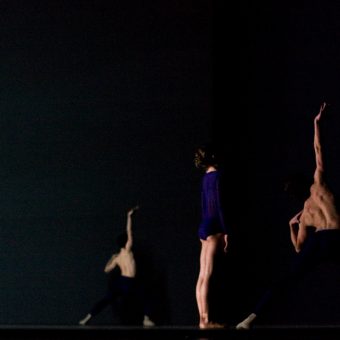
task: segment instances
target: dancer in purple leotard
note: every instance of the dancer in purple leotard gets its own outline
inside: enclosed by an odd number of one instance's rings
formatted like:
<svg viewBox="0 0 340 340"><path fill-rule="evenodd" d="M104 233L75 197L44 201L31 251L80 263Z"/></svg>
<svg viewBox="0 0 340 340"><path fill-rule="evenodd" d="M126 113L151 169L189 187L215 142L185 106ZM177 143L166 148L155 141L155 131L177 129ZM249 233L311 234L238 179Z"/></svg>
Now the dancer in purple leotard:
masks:
<svg viewBox="0 0 340 340"><path fill-rule="evenodd" d="M220 188L220 173L218 169L218 162L216 153L212 146L203 146L196 149L194 162L196 167L204 170L204 175L202 181L201 201L202 205L202 218L198 232L201 243L200 264L200 269L196 287L196 298L199 314L199 328L208 328L223 327L222 325L212 322L209 317L209 286L214 267L215 257L222 252L226 253L228 242L228 232L225 224L221 205Z"/></svg>

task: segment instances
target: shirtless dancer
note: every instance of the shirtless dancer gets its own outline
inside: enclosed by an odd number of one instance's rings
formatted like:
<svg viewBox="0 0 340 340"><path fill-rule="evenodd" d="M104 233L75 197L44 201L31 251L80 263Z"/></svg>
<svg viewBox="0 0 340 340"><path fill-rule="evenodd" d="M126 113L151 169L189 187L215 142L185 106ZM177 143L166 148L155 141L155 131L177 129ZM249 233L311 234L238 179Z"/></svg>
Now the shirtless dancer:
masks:
<svg viewBox="0 0 340 340"><path fill-rule="evenodd" d="M251 314L236 326L236 329L249 329L252 323L274 295L285 289L292 287L294 282L320 261L333 260L339 261L340 255L340 217L336 206L335 197L325 181L325 170L321 144L320 141L320 120L326 108L326 103L323 103L318 114L314 120L314 147L316 162L316 168L314 174L314 181L310 188L310 192L308 197L304 202L303 209L289 221L291 240L297 254L296 260L293 264L291 270L286 278L278 284L269 289L260 300ZM307 231L311 229L315 232L311 234Z"/></svg>
<svg viewBox="0 0 340 340"><path fill-rule="evenodd" d="M121 235L122 237L118 238L118 242L121 248L119 253L113 254L107 263L104 269L104 273L110 273L114 268L119 267L121 273L115 283L113 288L111 288L106 296L95 304L90 313L86 315L87 316L78 323L81 325L85 325L96 315L106 307L113 302L114 299L118 296L126 296L132 292L135 288L136 264L132 248L133 243L132 230L132 214L140 207L136 206L128 211L127 216L126 234ZM154 324L147 315L144 315L143 326L153 326Z"/></svg>

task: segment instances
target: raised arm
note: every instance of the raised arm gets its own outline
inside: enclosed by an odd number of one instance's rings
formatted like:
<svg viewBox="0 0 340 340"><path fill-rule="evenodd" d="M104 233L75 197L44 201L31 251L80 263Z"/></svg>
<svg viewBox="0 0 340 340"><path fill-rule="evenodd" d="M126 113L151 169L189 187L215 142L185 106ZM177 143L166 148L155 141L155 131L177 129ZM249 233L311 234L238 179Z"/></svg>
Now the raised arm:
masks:
<svg viewBox="0 0 340 340"><path fill-rule="evenodd" d="M316 162L316 167L314 175L314 182L317 183L321 183L323 179L324 164L320 139L320 128L319 124L322 113L325 109L326 107L326 103L324 103L320 106L320 110L317 116L315 117L314 122L314 146Z"/></svg>
<svg viewBox="0 0 340 340"><path fill-rule="evenodd" d="M129 210L127 214L127 223L126 227L127 237L127 241L125 245L125 249L127 250L131 250L133 244L132 225L132 214L133 214L135 210L139 209L139 206L135 206L135 207Z"/></svg>

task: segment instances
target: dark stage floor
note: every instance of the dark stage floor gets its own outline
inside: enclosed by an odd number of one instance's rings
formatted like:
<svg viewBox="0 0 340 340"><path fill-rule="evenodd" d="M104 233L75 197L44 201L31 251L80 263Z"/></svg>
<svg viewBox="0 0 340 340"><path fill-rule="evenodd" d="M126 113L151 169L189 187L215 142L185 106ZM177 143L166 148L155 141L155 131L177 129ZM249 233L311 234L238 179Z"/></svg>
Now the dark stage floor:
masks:
<svg viewBox="0 0 340 340"><path fill-rule="evenodd" d="M236 339L252 339L275 340L287 339L292 340L315 340L340 339L340 326L336 325L318 326L271 326L259 326L247 331L237 330L233 327L221 329L212 329L202 330L197 327L191 326L170 326L146 328L140 327L96 326L88 326L84 327L78 326L17 326L0 326L0 339L5 340L9 339L14 340L24 339L35 340L62 340L66 339L101 340L105 339L116 340L129 340L148 339L152 340L175 339L191 340Z"/></svg>

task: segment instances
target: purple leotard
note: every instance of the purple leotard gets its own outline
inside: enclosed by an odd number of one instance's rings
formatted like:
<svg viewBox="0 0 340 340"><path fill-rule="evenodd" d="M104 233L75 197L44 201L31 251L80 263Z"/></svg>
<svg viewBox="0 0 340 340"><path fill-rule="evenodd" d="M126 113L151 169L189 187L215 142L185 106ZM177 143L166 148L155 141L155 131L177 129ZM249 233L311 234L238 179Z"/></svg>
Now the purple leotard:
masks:
<svg viewBox="0 0 340 340"><path fill-rule="evenodd" d="M202 219L200 224L198 233L201 240L206 240L208 236L213 235L218 233L227 234L227 230L224 221L222 209L220 200L219 181L219 171L213 171L204 174L202 181L201 201L202 211Z"/></svg>

